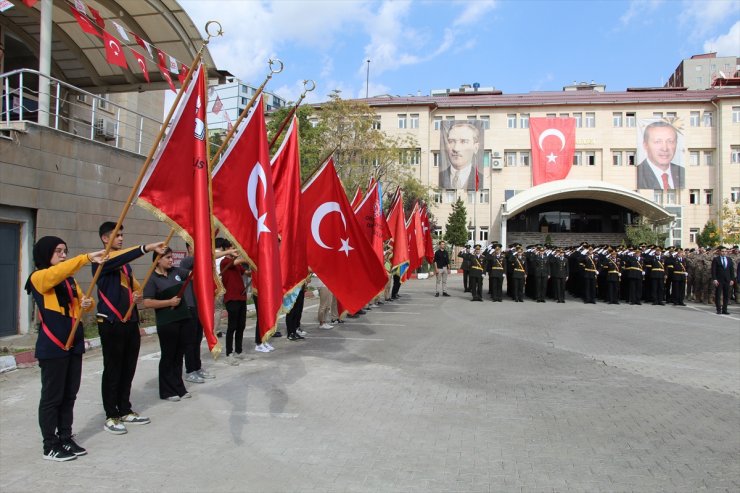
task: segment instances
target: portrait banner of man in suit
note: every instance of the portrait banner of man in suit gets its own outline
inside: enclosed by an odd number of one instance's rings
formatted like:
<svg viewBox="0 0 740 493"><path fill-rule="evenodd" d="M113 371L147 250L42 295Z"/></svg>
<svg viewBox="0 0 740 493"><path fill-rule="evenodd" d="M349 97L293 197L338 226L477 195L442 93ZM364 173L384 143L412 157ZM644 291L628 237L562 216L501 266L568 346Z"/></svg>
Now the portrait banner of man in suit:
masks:
<svg viewBox="0 0 740 493"><path fill-rule="evenodd" d="M636 189L670 190L683 189L685 185L685 169L683 163L683 134L675 124L662 119L653 119L649 120L640 120L638 126L638 139L636 161L639 163L636 168L637 175L636 184Z"/></svg>
<svg viewBox="0 0 740 493"><path fill-rule="evenodd" d="M455 189L476 190L476 174L480 178L479 187L482 187L482 168L484 145L483 120L446 120L442 122L440 134L440 151L441 161L439 171L439 188L446 189Z"/></svg>

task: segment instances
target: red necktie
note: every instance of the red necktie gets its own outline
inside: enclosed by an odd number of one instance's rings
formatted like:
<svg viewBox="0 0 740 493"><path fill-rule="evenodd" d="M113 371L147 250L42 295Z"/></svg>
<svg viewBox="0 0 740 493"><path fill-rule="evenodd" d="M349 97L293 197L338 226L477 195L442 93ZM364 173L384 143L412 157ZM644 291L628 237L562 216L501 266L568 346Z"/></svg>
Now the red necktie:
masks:
<svg viewBox="0 0 740 493"><path fill-rule="evenodd" d="M668 179L669 177L668 173L663 173L662 175L663 189L665 190L669 190L669 181Z"/></svg>

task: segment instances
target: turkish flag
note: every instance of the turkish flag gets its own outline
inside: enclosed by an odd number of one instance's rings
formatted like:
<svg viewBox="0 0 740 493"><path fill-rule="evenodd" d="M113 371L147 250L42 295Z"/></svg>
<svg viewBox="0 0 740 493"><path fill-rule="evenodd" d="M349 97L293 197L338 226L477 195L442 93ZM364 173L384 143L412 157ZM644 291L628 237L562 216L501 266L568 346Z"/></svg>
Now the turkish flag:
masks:
<svg viewBox="0 0 740 493"><path fill-rule="evenodd" d="M30 8L34 6L37 2L39 0L23 0L23 2L26 6Z"/></svg>
<svg viewBox="0 0 740 493"><path fill-rule="evenodd" d="M204 70L202 64L185 92L171 123L171 128L153 158L138 192L137 204L146 209L178 231L194 248L193 290L198 303L199 317L210 349L220 353L213 325L215 283L213 274L214 262L212 246L212 236L208 168L206 149L206 103Z"/></svg>
<svg viewBox="0 0 740 493"><path fill-rule="evenodd" d="M189 67L184 64L181 64L179 73L178 74L178 79L181 85L183 84L186 78L189 71Z"/></svg>
<svg viewBox="0 0 740 493"><path fill-rule="evenodd" d="M421 221L422 229L424 240L424 255L428 263L432 263L434 259L434 252L432 240L431 229L429 221L428 212L428 208L425 203L421 212Z"/></svg>
<svg viewBox="0 0 740 493"><path fill-rule="evenodd" d="M166 68L159 66L160 73L167 82L170 88L173 92L177 93L177 91L175 87L171 77Z"/></svg>
<svg viewBox="0 0 740 493"><path fill-rule="evenodd" d="M307 231L307 252L309 265L347 311L355 313L380 292L384 289L387 279L385 268L373 250L355 216L334 166L333 159L329 158L304 187L302 195L302 220Z"/></svg>
<svg viewBox="0 0 740 493"><path fill-rule="evenodd" d="M571 168L575 146L575 118L549 118L539 117L530 119L530 136L532 155L532 170L534 186L551 181L560 180L566 178Z"/></svg>
<svg viewBox="0 0 740 493"><path fill-rule="evenodd" d="M212 185L214 214L223 233L247 259L253 269L253 291L257 291L257 310L259 333L262 342L267 341L276 330L278 314L282 305L282 281L278 243L278 231L272 173L263 111L253 111L240 126L235 137L213 171ZM255 108L263 108L262 95Z"/></svg>
<svg viewBox="0 0 740 493"><path fill-rule="evenodd" d="M141 38L137 35L132 33L134 35L135 39L140 46L145 49L146 49L150 56L151 57L153 57L152 48L151 49L151 44Z"/></svg>
<svg viewBox="0 0 740 493"><path fill-rule="evenodd" d="M215 114L216 115L220 114L223 108L223 104L220 99L218 95L216 95L216 98L211 110L211 112Z"/></svg>
<svg viewBox="0 0 740 493"><path fill-rule="evenodd" d="M97 10L89 6L88 7L95 20L97 25L102 29L105 25L105 21ZM119 27L118 25L115 27Z"/></svg>
<svg viewBox="0 0 740 493"><path fill-rule="evenodd" d="M158 49L156 49L158 62L158 65L162 71L168 71L168 65L166 61L168 57L168 55L164 52Z"/></svg>
<svg viewBox="0 0 740 493"><path fill-rule="evenodd" d="M368 241L379 260L384 264L384 234L387 229L387 225L384 226L385 219L382 212L378 190L378 185L375 181L368 189L367 193L362 201L358 206L354 208L356 217Z"/></svg>
<svg viewBox="0 0 740 493"><path fill-rule="evenodd" d="M106 58L108 63L116 65L123 68L128 68L128 66L123 49L119 40L112 36L107 31L103 30L103 38L105 46Z"/></svg>
<svg viewBox="0 0 740 493"><path fill-rule="evenodd" d="M298 118L294 117L283 142L271 160L278 233L280 237L280 267L282 278L283 310L287 312L291 309L304 282L308 275L308 263L306 255L306 234L300 219L301 199L300 154L298 135Z"/></svg>
<svg viewBox="0 0 740 493"><path fill-rule="evenodd" d="M393 255L391 259L391 265L393 270L397 270L398 275L403 275L409 266L409 247L404 214L402 193L399 187L396 193L392 204L386 219L393 238Z"/></svg>
<svg viewBox="0 0 740 493"><path fill-rule="evenodd" d="M357 189L351 202L351 207L354 211L363 199L363 193L362 188L358 185Z"/></svg>
<svg viewBox="0 0 740 493"><path fill-rule="evenodd" d="M146 81L150 82L148 70L146 64L146 58L135 50L132 49L131 51L133 55L136 60L138 67L142 72Z"/></svg>
<svg viewBox="0 0 740 493"><path fill-rule="evenodd" d="M415 270L421 266L425 250L422 225L421 220L421 211L417 200L413 208L407 223L407 230L409 233L409 254L411 266L409 270Z"/></svg>
<svg viewBox="0 0 740 493"><path fill-rule="evenodd" d="M82 15L77 9L70 5L70 9L73 15L84 32L98 37L102 37L99 32L91 23L87 17Z"/></svg>

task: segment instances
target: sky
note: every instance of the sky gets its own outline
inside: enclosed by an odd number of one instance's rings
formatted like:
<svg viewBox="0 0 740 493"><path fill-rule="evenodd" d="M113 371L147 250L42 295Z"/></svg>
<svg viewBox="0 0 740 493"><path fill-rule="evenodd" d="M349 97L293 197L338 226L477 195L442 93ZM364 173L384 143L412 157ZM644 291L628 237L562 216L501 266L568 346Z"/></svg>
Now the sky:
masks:
<svg viewBox="0 0 740 493"><path fill-rule="evenodd" d="M178 0L202 32L207 21L216 20L222 24L224 36L210 40L209 49L218 68L227 70L249 84L260 85L268 73L267 60L275 56L284 62L284 72L274 75L266 89L292 102L300 96L305 78L315 81L316 89L306 97L308 102L325 101L332 90L339 89L344 99L380 95L428 95L432 89L457 88L461 85L477 83L509 93L562 90L562 86L583 81L605 84L608 91L619 91L631 87L662 86L683 58L713 50L722 55L740 56L740 0L633 0L629 1L447 0L400 0L392 1L314 0ZM369 60L369 87L365 88Z"/></svg>

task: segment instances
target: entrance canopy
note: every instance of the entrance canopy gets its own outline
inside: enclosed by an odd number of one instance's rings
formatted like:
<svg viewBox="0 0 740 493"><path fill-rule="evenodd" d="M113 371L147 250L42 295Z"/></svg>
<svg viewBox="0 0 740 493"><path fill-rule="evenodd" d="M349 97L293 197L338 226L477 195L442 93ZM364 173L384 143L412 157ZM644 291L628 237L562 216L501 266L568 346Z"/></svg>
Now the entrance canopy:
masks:
<svg viewBox="0 0 740 493"><path fill-rule="evenodd" d="M82 30L70 10L71 2L64 0L52 0L51 55L51 76L77 87L95 92L123 92L157 90L166 90L169 86L157 68L156 51L153 60L144 48L138 45L131 34L129 42L122 39L113 22L119 23L129 33L134 33L186 66L190 66L202 43L202 35L182 7L175 0L149 0L145 1L85 0L86 5L97 10L105 23L104 29L120 40L124 46L132 48L146 57L151 84L147 83L143 73L130 53L126 54L128 65L134 69L124 69L107 63L103 40ZM30 8L20 1L14 1L14 7L0 14L0 22L6 32L17 40L8 39L6 49L6 71L16 68L39 68L25 65L21 60L16 61L23 67L15 67L10 63L14 53L21 53L24 48L11 46L19 41L35 58L39 59L41 7L44 2L38 2ZM218 78L218 73L209 52L205 48L203 59L209 69L209 78Z"/></svg>
<svg viewBox="0 0 740 493"><path fill-rule="evenodd" d="M619 205L635 212L658 224L670 223L676 217L661 206L633 191L619 186L604 182L585 180L573 180L567 179L550 182L530 188L517 194L505 202L502 209L502 223L518 213L538 205L556 200L571 199L589 199L607 202Z"/></svg>

